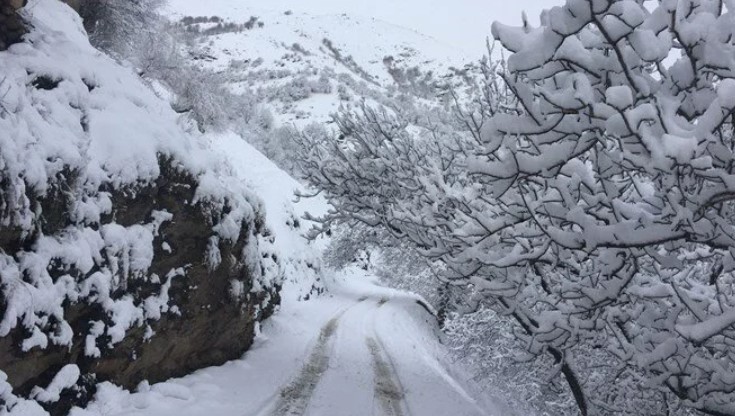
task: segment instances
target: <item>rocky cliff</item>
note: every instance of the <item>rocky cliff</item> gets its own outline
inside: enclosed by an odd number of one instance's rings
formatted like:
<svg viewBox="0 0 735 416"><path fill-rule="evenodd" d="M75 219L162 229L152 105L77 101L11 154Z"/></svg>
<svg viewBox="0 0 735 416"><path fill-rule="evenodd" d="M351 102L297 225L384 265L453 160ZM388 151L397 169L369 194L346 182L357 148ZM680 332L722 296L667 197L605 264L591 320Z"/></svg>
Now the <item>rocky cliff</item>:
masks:
<svg viewBox="0 0 735 416"><path fill-rule="evenodd" d="M85 402L98 382L110 381L131 389L144 380L155 382L237 358L252 344L256 323L270 315L278 301L281 274L271 235L265 226L262 203L207 146L206 140L181 130L175 113L130 71L89 46L79 18L68 6L56 0L41 0L33 3L33 13L20 13L30 29L21 42L0 53L0 365L0 412L24 406L40 411L39 405L53 414L64 414L72 405ZM3 13L13 1L2 0Z"/></svg>

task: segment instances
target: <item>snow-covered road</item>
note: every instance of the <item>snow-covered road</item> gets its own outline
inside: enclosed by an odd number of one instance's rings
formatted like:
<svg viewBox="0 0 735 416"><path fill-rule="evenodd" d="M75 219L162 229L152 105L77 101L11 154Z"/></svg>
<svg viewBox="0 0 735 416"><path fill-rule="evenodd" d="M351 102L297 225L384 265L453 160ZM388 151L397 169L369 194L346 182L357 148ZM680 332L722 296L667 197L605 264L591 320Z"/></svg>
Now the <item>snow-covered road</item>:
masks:
<svg viewBox="0 0 735 416"><path fill-rule="evenodd" d="M128 393L105 384L98 399L88 410L95 414L177 416L199 415L218 416L355 415L418 416L509 415L492 403L480 401L465 389L464 376L444 359L445 354L437 336L434 318L413 295L375 286L366 275L337 278L330 283L332 293L310 301L290 303L265 325L254 347L241 359L222 366L205 369L183 378L140 388L137 393Z"/></svg>
<svg viewBox="0 0 735 416"><path fill-rule="evenodd" d="M425 315L427 325L431 325L431 317L410 297L362 296L325 323L311 352L297 375L281 390L275 401L262 411L260 415L377 415L398 416L435 414L440 415L480 415L485 413L475 402L441 367L423 348L419 340L410 336L418 333L406 319L410 313Z"/></svg>
<svg viewBox="0 0 735 416"><path fill-rule="evenodd" d="M386 358L374 325L377 310L389 300L363 296L328 320L321 329L317 341L298 374L281 391L274 402L260 414L281 416L308 414L354 414L356 409L371 409L370 414L376 414L377 406L387 415L405 415L403 400L405 396L394 368ZM350 397L350 401L334 400L336 390L343 397Z"/></svg>

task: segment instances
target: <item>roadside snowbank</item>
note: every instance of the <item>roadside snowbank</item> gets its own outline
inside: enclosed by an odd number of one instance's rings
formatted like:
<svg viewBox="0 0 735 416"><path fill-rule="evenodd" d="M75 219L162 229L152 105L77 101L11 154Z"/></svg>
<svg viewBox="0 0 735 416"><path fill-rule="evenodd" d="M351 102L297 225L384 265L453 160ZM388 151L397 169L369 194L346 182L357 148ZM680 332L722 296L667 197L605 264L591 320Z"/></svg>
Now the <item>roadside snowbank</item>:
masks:
<svg viewBox="0 0 735 416"><path fill-rule="evenodd" d="M239 178L262 199L266 214L265 223L275 236L274 249L281 256L280 264L284 274L284 286L281 294L284 302L306 299L325 290L322 280L322 253L328 243L328 239L322 238L313 241L307 240L304 236L313 223L302 218L306 212L317 217L329 211L329 206L321 196L297 199L295 193L308 194L307 189L234 132L209 136L212 148L225 159L234 168L233 175Z"/></svg>

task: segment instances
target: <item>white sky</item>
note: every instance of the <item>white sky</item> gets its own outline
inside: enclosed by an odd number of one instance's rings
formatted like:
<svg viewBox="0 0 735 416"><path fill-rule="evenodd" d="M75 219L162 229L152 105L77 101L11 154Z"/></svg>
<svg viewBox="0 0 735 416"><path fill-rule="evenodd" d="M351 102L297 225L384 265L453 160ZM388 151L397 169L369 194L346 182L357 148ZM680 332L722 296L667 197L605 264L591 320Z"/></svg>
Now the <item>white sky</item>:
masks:
<svg viewBox="0 0 735 416"><path fill-rule="evenodd" d="M372 17L409 28L433 37L447 44L460 48L473 55L478 55L484 52L485 38L490 35L490 23L496 19L509 24L520 25L522 10L526 11L531 22L537 24L540 10L563 4L565 0L242 0L247 6L271 10L290 10L312 14L333 14L346 13L367 17Z"/></svg>

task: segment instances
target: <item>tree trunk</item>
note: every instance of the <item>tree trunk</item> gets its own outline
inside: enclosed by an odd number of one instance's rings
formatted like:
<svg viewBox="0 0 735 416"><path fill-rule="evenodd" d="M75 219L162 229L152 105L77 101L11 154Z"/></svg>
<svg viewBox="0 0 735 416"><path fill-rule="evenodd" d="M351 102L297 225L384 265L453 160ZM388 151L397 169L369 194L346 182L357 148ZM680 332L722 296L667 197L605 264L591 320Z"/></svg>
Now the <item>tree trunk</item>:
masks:
<svg viewBox="0 0 735 416"><path fill-rule="evenodd" d="M574 371L569 364L564 361L564 357L562 352L555 348L549 346L548 350L557 363L562 363L561 371L570 388L578 408L581 416L588 416L589 412L586 398L581 384ZM528 335L532 335L532 331L523 319L519 316L517 312L511 314ZM506 300L500 297L499 302L506 308L509 306Z"/></svg>

